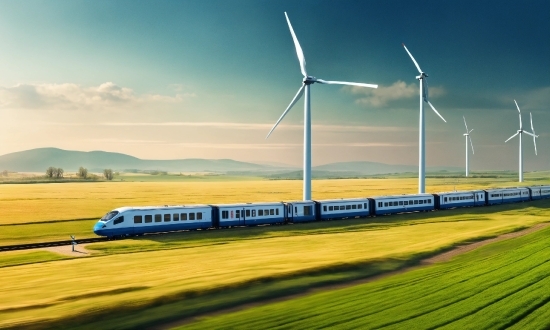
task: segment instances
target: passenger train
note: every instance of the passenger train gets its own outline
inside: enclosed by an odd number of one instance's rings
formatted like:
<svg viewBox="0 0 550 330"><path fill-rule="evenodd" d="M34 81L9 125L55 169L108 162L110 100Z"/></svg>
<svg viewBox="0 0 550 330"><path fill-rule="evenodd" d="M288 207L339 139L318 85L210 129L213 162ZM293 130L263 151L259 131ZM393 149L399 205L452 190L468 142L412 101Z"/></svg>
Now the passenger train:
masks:
<svg viewBox="0 0 550 330"><path fill-rule="evenodd" d="M446 192L435 194L419 194L340 199L300 201L206 205L192 205L133 207L123 207L110 211L97 222L93 229L95 234L112 238L140 235L152 233L187 230L227 228L238 226L252 226L270 224L279 224L366 217L411 212L441 210L462 207L487 206L497 204L510 203L550 198L550 186L534 186L530 187L502 188L479 190Z"/></svg>

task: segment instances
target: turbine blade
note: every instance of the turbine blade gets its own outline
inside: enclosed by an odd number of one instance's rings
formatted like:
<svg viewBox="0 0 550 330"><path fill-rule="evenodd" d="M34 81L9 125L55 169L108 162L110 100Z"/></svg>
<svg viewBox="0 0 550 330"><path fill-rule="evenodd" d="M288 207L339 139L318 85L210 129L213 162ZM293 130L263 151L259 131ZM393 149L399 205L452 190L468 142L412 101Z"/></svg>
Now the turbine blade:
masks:
<svg viewBox="0 0 550 330"><path fill-rule="evenodd" d="M521 114L519 114L520 129L521 131L522 129L522 123Z"/></svg>
<svg viewBox="0 0 550 330"><path fill-rule="evenodd" d="M428 84L426 78L424 78L420 80L423 85L423 98L425 102L429 102L429 98Z"/></svg>
<svg viewBox="0 0 550 330"><path fill-rule="evenodd" d="M464 115L463 117L466 129L466 131L469 135L468 129Z"/></svg>
<svg viewBox="0 0 550 330"><path fill-rule="evenodd" d="M305 84L302 84L302 85L293 99L289 105L283 113L270 131L266 137L266 140L286 115L289 111L294 105L301 97L303 94L305 86Z"/></svg>
<svg viewBox="0 0 550 330"><path fill-rule="evenodd" d="M469 134L475 129L471 129L468 133Z"/></svg>
<svg viewBox="0 0 550 330"><path fill-rule="evenodd" d="M427 101L429 102L427 102L435 113L445 122L447 121L441 116L441 115L434 107L431 103L432 102Z"/></svg>
<svg viewBox="0 0 550 330"><path fill-rule="evenodd" d="M524 131L522 132L533 137L534 137L536 136L532 133L527 131Z"/></svg>
<svg viewBox="0 0 550 330"><path fill-rule="evenodd" d="M515 103L519 113L521 113L520 109L515 99L514 101Z"/></svg>
<svg viewBox="0 0 550 330"><path fill-rule="evenodd" d="M416 67L420 74L421 72L422 74L422 71L420 67L412 55L404 44L404 43L402 44L408 54L414 63Z"/></svg>
<svg viewBox="0 0 550 330"><path fill-rule="evenodd" d="M292 36L295 46L297 54L300 64L301 71L304 77L307 77L306 67L306 63L302 48L301 47L293 29L287 14L285 11L285 16Z"/></svg>
<svg viewBox="0 0 550 330"><path fill-rule="evenodd" d="M532 113L530 111L530 118L531 128L533 132L534 134L535 132L533 125L532 117Z"/></svg>
<svg viewBox="0 0 550 330"><path fill-rule="evenodd" d="M534 147L535 149L535 154L538 155L537 153L536 140L536 136L533 136Z"/></svg>
<svg viewBox="0 0 550 330"><path fill-rule="evenodd" d="M332 84L347 85L356 86L373 88L377 88L378 86L379 85L373 84L357 83L353 82L335 81L328 81L320 79L316 79L316 82L323 84Z"/></svg>
<svg viewBox="0 0 550 330"><path fill-rule="evenodd" d="M473 144L470 136L468 136L468 138L470 142L472 150L472 153L475 154Z"/></svg>
<svg viewBox="0 0 550 330"><path fill-rule="evenodd" d="M508 139L505 141L505 143L509 141L509 140L513 138L519 134L519 132L517 132L517 133L513 135Z"/></svg>

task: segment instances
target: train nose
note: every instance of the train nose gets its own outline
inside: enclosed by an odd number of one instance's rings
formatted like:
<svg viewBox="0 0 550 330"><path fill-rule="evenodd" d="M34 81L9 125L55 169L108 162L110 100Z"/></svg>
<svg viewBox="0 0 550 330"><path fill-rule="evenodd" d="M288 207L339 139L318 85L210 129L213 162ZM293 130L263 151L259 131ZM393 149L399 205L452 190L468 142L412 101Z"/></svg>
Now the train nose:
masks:
<svg viewBox="0 0 550 330"><path fill-rule="evenodd" d="M103 224L105 223L99 222L97 223L96 223L93 229L93 230L95 234L100 236L104 236L103 231L104 233L103 229L107 225Z"/></svg>

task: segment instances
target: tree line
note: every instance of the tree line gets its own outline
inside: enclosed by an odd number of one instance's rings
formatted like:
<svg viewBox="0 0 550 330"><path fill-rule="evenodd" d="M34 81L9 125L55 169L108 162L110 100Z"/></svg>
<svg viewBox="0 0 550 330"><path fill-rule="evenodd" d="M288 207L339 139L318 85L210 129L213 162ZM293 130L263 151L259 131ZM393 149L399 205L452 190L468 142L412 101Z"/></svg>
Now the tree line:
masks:
<svg viewBox="0 0 550 330"><path fill-rule="evenodd" d="M46 177L49 178L56 179L60 179L64 177L64 170L61 168L57 168L51 166L47 168L46 173ZM81 166L76 174L78 178L83 179L87 179L91 177L89 174L87 169ZM103 174L104 178L107 180L112 180L113 178L113 173L112 169L104 169Z"/></svg>

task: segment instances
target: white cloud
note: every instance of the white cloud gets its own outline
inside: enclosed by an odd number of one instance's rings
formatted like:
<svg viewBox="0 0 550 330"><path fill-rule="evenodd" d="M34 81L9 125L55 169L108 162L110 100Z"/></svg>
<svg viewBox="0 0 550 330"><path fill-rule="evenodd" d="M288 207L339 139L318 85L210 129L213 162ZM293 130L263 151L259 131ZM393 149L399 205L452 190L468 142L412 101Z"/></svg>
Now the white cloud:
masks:
<svg viewBox="0 0 550 330"><path fill-rule="evenodd" d="M11 87L0 87L0 107L16 109L79 110L104 109L129 108L145 104L172 103L177 103L182 102L184 98L196 96L193 94L177 94L174 96L169 96L157 94L145 94L139 95L129 88L119 86L111 82L107 82L98 86L90 87L85 87L75 84L70 83L58 84L21 84Z"/></svg>
<svg viewBox="0 0 550 330"><path fill-rule="evenodd" d="M375 107L382 107L393 101L415 97L419 96L419 88L418 83L414 83L408 84L400 80L389 86L380 86L376 89L358 87L354 86L344 87L344 89L360 97L355 101L360 104L369 105ZM439 96L445 93L444 89L441 87L429 87L429 94L430 98Z"/></svg>

